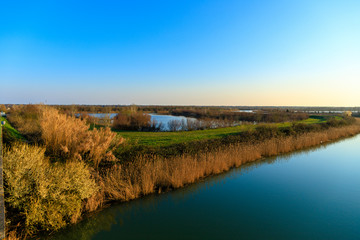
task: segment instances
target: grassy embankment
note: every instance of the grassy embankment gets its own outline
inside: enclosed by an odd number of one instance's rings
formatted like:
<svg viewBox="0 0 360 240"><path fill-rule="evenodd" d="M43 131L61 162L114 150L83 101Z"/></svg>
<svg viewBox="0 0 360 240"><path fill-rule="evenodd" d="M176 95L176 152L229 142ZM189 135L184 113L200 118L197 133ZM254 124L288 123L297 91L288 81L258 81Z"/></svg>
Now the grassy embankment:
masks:
<svg viewBox="0 0 360 240"><path fill-rule="evenodd" d="M248 125L238 125L240 126L222 128L201 130L191 131L169 132L150 132L128 131L116 131L123 137L131 144L136 144L144 146L163 147L175 144L181 143L185 143L193 141L202 140L217 139L231 135L235 135L241 132L247 131L255 128L259 125L246 124ZM305 120L299 121L296 123L312 124L325 122L327 118L320 116L311 116L310 118ZM294 124L291 122L282 123L266 124L268 125L275 126L279 128L288 127Z"/></svg>
<svg viewBox="0 0 360 240"><path fill-rule="evenodd" d="M329 117L319 116L312 116L308 119L294 122L260 124L258 125L248 124L231 127L191 131L167 132L151 132L125 131L113 130L123 137L125 139L125 143L115 152L116 157L122 161L127 161L132 160L144 155L156 155L164 157L170 157L185 154L196 154L203 150L208 150L211 148L217 148L228 144L230 139L239 138L239 135L246 135L247 132L254 132L257 128L264 127L274 128L279 130L290 128L296 124L300 125L302 124L307 125L325 123ZM335 119L341 120L340 116Z"/></svg>

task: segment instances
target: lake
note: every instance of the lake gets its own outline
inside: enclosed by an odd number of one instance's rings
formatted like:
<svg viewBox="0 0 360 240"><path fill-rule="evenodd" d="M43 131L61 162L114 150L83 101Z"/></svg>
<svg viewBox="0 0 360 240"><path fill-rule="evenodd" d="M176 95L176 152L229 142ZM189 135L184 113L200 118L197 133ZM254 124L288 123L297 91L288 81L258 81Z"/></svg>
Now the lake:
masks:
<svg viewBox="0 0 360 240"><path fill-rule="evenodd" d="M161 131L169 131L168 123L173 120L181 121L184 120L186 125L187 118L193 121L199 121L197 120L198 119L181 116L164 115L160 115L153 113L148 114L151 116L151 121L155 121L162 124ZM101 113L90 113L89 116L92 116L98 118L102 118L109 117L110 115L110 119L112 119L118 114L116 113L107 114Z"/></svg>
<svg viewBox="0 0 360 240"><path fill-rule="evenodd" d="M323 146L255 162L216 176L207 178L200 182L181 189L159 195L154 194L131 202L114 205L95 214L76 225L69 227L49 238L58 240L63 239L101 240L110 239L266 239L359 239L360 233L360 135Z"/></svg>
<svg viewBox="0 0 360 240"><path fill-rule="evenodd" d="M255 110L235 110L232 112L236 112L249 113L254 113L257 111Z"/></svg>

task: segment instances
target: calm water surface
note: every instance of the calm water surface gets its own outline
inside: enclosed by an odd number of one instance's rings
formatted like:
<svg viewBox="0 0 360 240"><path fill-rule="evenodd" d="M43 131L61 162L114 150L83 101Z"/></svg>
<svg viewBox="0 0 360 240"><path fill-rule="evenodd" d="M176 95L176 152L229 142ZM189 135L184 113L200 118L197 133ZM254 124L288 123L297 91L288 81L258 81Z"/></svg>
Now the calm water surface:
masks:
<svg viewBox="0 0 360 240"><path fill-rule="evenodd" d="M248 165L217 176L208 178L202 182L172 192L159 195L153 195L127 203L115 205L95 214L79 224L70 227L55 235L50 239L102 239L255 239L360 239L360 135L355 137L321 147L312 149L253 163Z"/></svg>
<svg viewBox="0 0 360 240"><path fill-rule="evenodd" d="M160 115L152 113L148 115L152 116L151 117L151 121L155 120L157 123L161 123L162 125L161 130L163 131L167 131L169 130L168 125L169 122L173 120L177 120L180 121L184 120L186 126L186 121L187 119L191 119L193 121L198 121L194 118L190 118L182 116L163 115ZM99 118L110 117L110 119L112 119L118 114L116 113L107 114L99 113L91 113L88 115Z"/></svg>

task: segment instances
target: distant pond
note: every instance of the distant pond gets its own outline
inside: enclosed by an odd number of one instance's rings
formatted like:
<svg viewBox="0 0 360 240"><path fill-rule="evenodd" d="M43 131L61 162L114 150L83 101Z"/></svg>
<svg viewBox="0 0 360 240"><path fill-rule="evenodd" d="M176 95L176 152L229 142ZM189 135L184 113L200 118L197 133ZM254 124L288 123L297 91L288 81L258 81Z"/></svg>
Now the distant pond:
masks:
<svg viewBox="0 0 360 240"><path fill-rule="evenodd" d="M168 123L173 120L181 121L185 121L185 125L186 124L188 119L192 120L193 121L199 121L197 120L198 119L181 116L163 115L159 115L155 113L151 113L149 114L151 117L151 121L155 121L162 124L161 131L169 131ZM108 114L104 113L91 113L87 115L98 118L104 118L110 116L110 119L112 119L118 114L116 113L112 113Z"/></svg>
<svg viewBox="0 0 360 240"><path fill-rule="evenodd" d="M254 113L257 111L255 110L235 110L232 112L236 112L249 113Z"/></svg>

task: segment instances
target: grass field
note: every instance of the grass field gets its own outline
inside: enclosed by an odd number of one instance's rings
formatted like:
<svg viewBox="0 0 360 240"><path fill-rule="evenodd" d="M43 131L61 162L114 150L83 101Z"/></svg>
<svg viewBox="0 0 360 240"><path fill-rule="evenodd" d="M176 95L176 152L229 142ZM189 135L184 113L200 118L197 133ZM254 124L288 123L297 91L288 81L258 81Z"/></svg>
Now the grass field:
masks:
<svg viewBox="0 0 360 240"><path fill-rule="evenodd" d="M127 131L115 131L119 134L126 139L127 143L132 145L136 144L144 146L159 147L163 147L175 144L189 142L199 140L212 139L221 138L230 135L234 135L238 133L256 128L259 125L239 125L241 126L222 128L212 129L192 131L170 132L149 132ZM309 119L298 121L298 123L311 124L325 122L327 118L320 116L311 116ZM291 126L292 122L286 122L284 123L279 123L267 124L279 127L279 128Z"/></svg>

